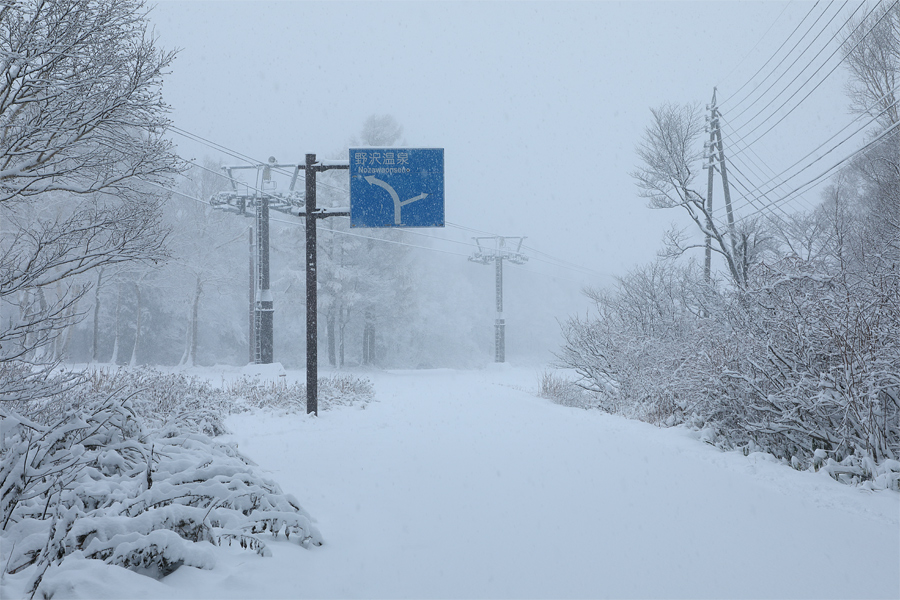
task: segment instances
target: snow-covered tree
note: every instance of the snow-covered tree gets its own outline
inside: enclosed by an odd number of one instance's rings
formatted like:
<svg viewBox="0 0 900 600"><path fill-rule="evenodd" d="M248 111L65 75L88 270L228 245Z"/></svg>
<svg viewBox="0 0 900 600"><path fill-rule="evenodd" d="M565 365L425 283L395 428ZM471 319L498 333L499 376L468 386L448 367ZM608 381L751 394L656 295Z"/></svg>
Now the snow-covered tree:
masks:
<svg viewBox="0 0 900 600"><path fill-rule="evenodd" d="M0 331L1 361L22 360L53 362L52 345L82 313L77 304L90 289L95 269L120 263L164 258L165 230L161 227L158 190L146 184L163 182L178 169L178 161L162 135L167 118L160 94L163 72L175 55L159 50L148 31L143 3L130 0L86 0L78 3L60 0L26 0L0 5L0 206L3 235L0 244L0 305L4 318Z"/></svg>
<svg viewBox="0 0 900 600"><path fill-rule="evenodd" d="M699 141L704 130L702 117L696 105L666 104L650 111L654 119L647 128L642 142L636 151L643 164L631 174L636 180L642 196L648 199L650 208L663 209L680 207L685 210L698 230L711 241L710 249L723 257L734 284L742 285L747 275L742 266L742 259L752 259L753 253L744 252L739 256L739 244L735 234L720 227L706 203L706 195L694 188L697 174L701 172L703 156ZM702 246L689 243L681 231L673 230L667 235L666 252L676 258L689 249ZM754 232L746 231L747 241L756 236Z"/></svg>
<svg viewBox="0 0 900 600"><path fill-rule="evenodd" d="M140 178L163 182L178 166L169 144L162 134L167 123L161 93L162 76L176 54L159 49L147 25L145 5L138 0L22 0L4 3L0 9L0 107L3 126L0 149L0 203L19 202L55 191L77 194L101 192L131 197Z"/></svg>
<svg viewBox="0 0 900 600"><path fill-rule="evenodd" d="M227 290L243 289L246 279L242 274L246 267L247 237L247 222L232 215L217 211L199 201L207 201L212 195L225 189L229 182L220 175L221 165L207 159L202 167L195 166L186 173L183 187L185 196L172 198L166 210L172 229L170 245L173 258L166 265L167 280L174 284L170 298L184 299L179 308L185 316L184 347L180 361L181 365L192 366L197 363L201 319L205 316L227 330L226 319L230 321L240 320L241 314L235 311L234 306L218 304L217 309L206 312L201 311L201 298L211 303L214 296L208 292L218 292L217 296L228 296ZM225 319L216 318L220 313Z"/></svg>

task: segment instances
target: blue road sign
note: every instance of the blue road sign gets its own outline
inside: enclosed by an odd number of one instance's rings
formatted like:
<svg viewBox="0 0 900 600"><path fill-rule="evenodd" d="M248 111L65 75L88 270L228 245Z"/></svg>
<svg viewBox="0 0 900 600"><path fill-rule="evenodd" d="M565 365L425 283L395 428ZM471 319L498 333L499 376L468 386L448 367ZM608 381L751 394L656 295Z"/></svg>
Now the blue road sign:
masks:
<svg viewBox="0 0 900 600"><path fill-rule="evenodd" d="M350 177L350 201L351 227L444 227L444 171L443 148L377 148L367 147L349 149Z"/></svg>

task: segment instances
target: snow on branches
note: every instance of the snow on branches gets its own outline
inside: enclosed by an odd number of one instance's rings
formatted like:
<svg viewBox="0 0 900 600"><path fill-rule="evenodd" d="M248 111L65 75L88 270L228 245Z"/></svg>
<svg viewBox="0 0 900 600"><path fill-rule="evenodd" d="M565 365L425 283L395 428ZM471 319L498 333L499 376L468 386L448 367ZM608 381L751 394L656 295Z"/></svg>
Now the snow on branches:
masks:
<svg viewBox="0 0 900 600"><path fill-rule="evenodd" d="M304 547L321 545L323 539L295 498L281 490L277 483L261 476L253 463L231 446L212 438L225 431L221 419L234 410L246 409L246 397L271 398L273 391L248 380L238 390L224 391L198 379L143 370L112 373L97 372L75 384L68 383L52 397L21 403L0 403L0 524L2 528L4 575L27 575L26 593L39 597L46 574L70 556L99 560L160 579L184 565L207 569L214 567L213 546L236 545L268 556L264 534L285 538ZM335 399L345 392L354 399L372 396L368 382L344 382L343 391L336 388ZM282 397L290 395L283 386Z"/></svg>
<svg viewBox="0 0 900 600"><path fill-rule="evenodd" d="M900 489L900 291L900 278L893 267L859 276L826 273L797 258L755 268L745 290L708 285L698 269L659 262L622 278L614 292L588 291L596 306L596 317L570 319L562 325L565 344L558 356L560 365L576 371L579 385L592 397L591 406L663 425L687 424L704 430L704 440L723 447L768 452L797 468L824 469L841 481Z"/></svg>

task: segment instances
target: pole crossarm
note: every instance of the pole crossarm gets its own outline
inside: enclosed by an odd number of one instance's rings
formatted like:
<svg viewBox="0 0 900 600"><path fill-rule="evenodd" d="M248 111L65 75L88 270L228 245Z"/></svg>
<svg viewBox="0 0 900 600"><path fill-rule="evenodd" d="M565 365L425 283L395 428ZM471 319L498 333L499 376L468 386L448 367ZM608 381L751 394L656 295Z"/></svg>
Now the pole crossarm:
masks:
<svg viewBox="0 0 900 600"><path fill-rule="evenodd" d="M272 156L267 163L259 163L252 165L229 165L221 167L230 183L231 189L214 195L210 198L210 204L217 209L253 218L253 210L264 198L267 202L269 209L296 216L302 211L305 203L304 192L295 189L300 167L300 165L288 163L278 163ZM292 169L293 173L287 191L274 191L275 183L271 177L273 169ZM253 185L241 181L235 178L235 171L254 170L258 173Z"/></svg>
<svg viewBox="0 0 900 600"><path fill-rule="evenodd" d="M305 216L306 190L297 190L296 185L300 171L319 173L334 169L349 170L349 160L323 160L311 165L287 163L278 163L271 160L267 163L259 163L255 165L235 165L222 167L230 183L231 189L214 195L210 199L210 204L217 209L249 217L254 217L253 211L262 198L267 199L269 209L294 216ZM291 180L287 191L277 191L265 189L265 182L270 181L272 169L293 169ZM257 170L256 183L252 185L235 179L235 171L242 170ZM321 218L333 216L349 216L349 208L342 208L340 213L334 209L320 209L315 216ZM262 173L262 181L258 173Z"/></svg>
<svg viewBox="0 0 900 600"><path fill-rule="evenodd" d="M350 217L350 212L348 207L338 207L336 208L324 209L318 209L311 214L315 218L340 217ZM305 212L300 215L302 216L306 216Z"/></svg>

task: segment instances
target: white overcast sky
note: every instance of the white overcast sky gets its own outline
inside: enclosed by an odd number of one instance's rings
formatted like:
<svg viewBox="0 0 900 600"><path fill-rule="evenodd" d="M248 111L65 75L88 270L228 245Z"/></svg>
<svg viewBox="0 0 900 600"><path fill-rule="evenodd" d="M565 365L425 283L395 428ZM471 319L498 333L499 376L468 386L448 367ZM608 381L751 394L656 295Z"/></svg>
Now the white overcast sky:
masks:
<svg viewBox="0 0 900 600"><path fill-rule="evenodd" d="M635 148L651 118L650 109L666 102L707 104L716 85L719 101L738 92L723 108L724 113L753 91L755 84L775 68L775 60L753 78L815 5L809 2L160 2L150 15L161 46L182 49L163 88L176 126L261 161L273 155L281 162L301 161L308 151L325 158L345 147L371 113L390 113L404 126L405 146L445 148L446 220L451 223L503 235L526 235L531 247L606 274L621 275L634 265L652 260L668 223L689 224L680 212L648 210L629 174L637 164ZM753 147L755 159L778 171L796 161L852 120L843 91L845 73L839 67L797 110ZM812 14L824 13L812 32L824 31L782 83L800 71L805 78L819 64L800 70L821 48L820 63L835 46L826 44L857 4L821 3ZM184 158L229 158L184 138L173 137ZM784 113L835 65L836 57L780 112ZM761 110L774 114L777 103L757 102L743 119ZM464 240L472 233L449 228L436 234ZM569 277L587 284L604 282L571 271ZM813 193L805 195L809 204L819 197Z"/></svg>

